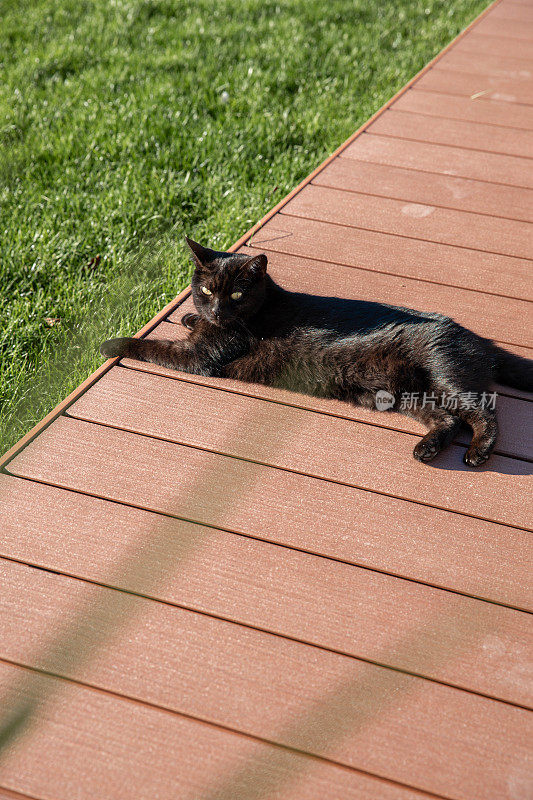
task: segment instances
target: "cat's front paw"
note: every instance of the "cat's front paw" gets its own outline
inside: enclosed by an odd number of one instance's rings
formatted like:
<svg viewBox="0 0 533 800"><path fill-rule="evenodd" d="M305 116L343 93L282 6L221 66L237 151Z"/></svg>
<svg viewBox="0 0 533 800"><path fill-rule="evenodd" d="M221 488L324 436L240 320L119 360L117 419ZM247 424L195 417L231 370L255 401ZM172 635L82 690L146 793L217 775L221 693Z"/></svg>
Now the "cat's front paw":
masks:
<svg viewBox="0 0 533 800"><path fill-rule="evenodd" d="M128 336L122 338L116 338L107 340L100 345L100 353L108 358L127 356L131 340Z"/></svg>
<svg viewBox="0 0 533 800"><path fill-rule="evenodd" d="M184 315L181 319L181 324L186 328L191 331L193 331L200 318L197 314L190 312Z"/></svg>

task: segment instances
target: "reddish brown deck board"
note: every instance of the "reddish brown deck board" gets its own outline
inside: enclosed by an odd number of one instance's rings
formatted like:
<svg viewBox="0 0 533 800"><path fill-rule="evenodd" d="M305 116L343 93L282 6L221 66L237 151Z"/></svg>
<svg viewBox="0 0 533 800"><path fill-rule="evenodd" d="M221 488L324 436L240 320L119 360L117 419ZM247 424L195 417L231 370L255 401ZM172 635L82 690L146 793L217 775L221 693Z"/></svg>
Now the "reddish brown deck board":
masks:
<svg viewBox="0 0 533 800"><path fill-rule="evenodd" d="M476 34L504 37L528 41L533 45L533 19L527 19L523 16L518 20L510 20L496 16L491 15L478 23L476 27Z"/></svg>
<svg viewBox="0 0 533 800"><path fill-rule="evenodd" d="M283 208L283 215L291 215L427 241L457 246L472 250L478 251L533 260L533 236L529 223L440 208L428 204L376 197L320 186L308 185ZM531 262L527 267L533 270Z"/></svg>
<svg viewBox="0 0 533 800"><path fill-rule="evenodd" d="M368 133L363 133L342 153L342 157L374 162L418 170L425 172L437 173L529 189L533 189L533 171L529 160L511 156L465 149L426 142Z"/></svg>
<svg viewBox="0 0 533 800"><path fill-rule="evenodd" d="M321 618L330 630L341 615L338 610L351 602L352 573L348 567L316 557L312 554L378 570L523 609L533 611L533 588L530 581L530 565L533 558L533 539L522 531L473 518L465 525L454 514L354 489L346 505L346 517L333 505L341 490L333 486L330 505L323 502L321 517L311 517L304 527L299 514L281 516L262 528L262 511L250 512L238 505L226 521L239 535L167 517L7 475L0 475L0 507L5 524L0 555L6 557L155 597L264 628L278 629L285 617L285 607L278 599L288 592L301 618L291 635L303 639L312 637L315 625ZM125 555L143 553L148 541L151 559L141 573L119 570ZM174 568L169 564L168 554L188 554L186 562L179 557ZM243 605L238 586L253 587ZM204 511L201 521L215 524L215 517ZM279 554L277 544L298 549ZM217 575L216 581L205 581L205 575ZM320 582L320 594L312 590Z"/></svg>
<svg viewBox="0 0 533 800"><path fill-rule="evenodd" d="M452 119L475 122L481 124L502 126L532 131L533 127L533 107L511 102L485 99L484 88L473 92L474 96L461 97L425 90L415 85L413 89L403 95L394 105L394 109L441 118L447 117Z"/></svg>
<svg viewBox="0 0 533 800"><path fill-rule="evenodd" d="M498 387L502 431L497 452L483 471L466 470L460 462L465 435L431 468L410 461L416 429L408 420L258 386L185 375L130 360L117 367L108 362L13 450L4 464L22 477L0 474L0 511L7 520L0 543L4 614L0 621L0 673L8 683L37 675L39 686L57 689L0 765L0 792L50 800L136 797L217 800L305 800L318 797L474 800L520 800L529 795L526 728L530 701L528 674L531 538L531 395L509 387ZM526 221L531 221L533 170L531 143L531 5L502 0L234 246L251 245L268 253L271 273L290 289L438 310L526 355L531 355L531 266ZM178 320L191 303L185 293L143 329L143 335L178 337L185 333ZM70 683L7 664L5 658L61 672ZM62 659L54 661L45 645L55 637Z"/></svg>
<svg viewBox="0 0 533 800"><path fill-rule="evenodd" d="M525 90L524 82L529 81L533 73L531 63L526 61L502 56L492 53L476 53L474 57L470 54L453 48L447 55L446 59L436 63L420 80L432 72L451 71L467 75L474 74L485 76L489 79L494 78L516 81L516 92Z"/></svg>
<svg viewBox="0 0 533 800"><path fill-rule="evenodd" d="M448 146L467 150L482 151L492 154L498 154L516 159L516 166L523 171L528 187L533 177L533 140L530 132L509 127L482 124L449 118L436 118L423 114L397 110L395 105L372 123L368 129L369 135L378 135Z"/></svg>
<svg viewBox="0 0 533 800"><path fill-rule="evenodd" d="M454 46L455 53L466 53L473 61L478 54L487 54L509 58L517 62L522 62L525 69L531 62L531 42L527 41L521 41L511 37L481 34L473 30L468 37L465 37Z"/></svg>
<svg viewBox="0 0 533 800"><path fill-rule="evenodd" d="M531 279L531 262L527 260L395 235L360 229L309 219L279 214L265 225L250 241L253 247L268 251L272 250L302 257L309 256L336 264L351 266L452 286L527 300L533 299L533 287Z"/></svg>
<svg viewBox="0 0 533 800"><path fill-rule="evenodd" d="M244 433L236 432L242 443L232 441L231 449L238 458L224 456L143 436L132 439L133 434L73 419L59 419L9 465L11 473L124 501L150 509L176 513L159 482L153 487L150 476L162 474L171 494L181 470L209 469L217 476L222 469L221 483L206 488L206 500L216 504L223 484L229 483L227 501L240 485L247 486L246 475L253 476L263 485L255 488L263 498L263 512L280 514L275 501L286 497L286 513L290 513L290 495L307 499L302 522L322 508L332 507L334 497L340 514L349 497L355 499L350 486L329 482L341 473L341 465L326 463L322 451L309 453L306 449L316 433L297 430L287 432L277 427L285 436L283 453L275 453L270 459L298 472L287 472L240 459L255 454ZM432 483L408 458L413 442L412 436L331 418L330 430L336 433L347 426L352 428L350 459L351 468L341 479L343 483L389 495L525 528L530 528L531 518L528 492L530 464L496 455L492 465L480 471L468 471L461 463L463 448L454 445L441 461L441 468L431 470ZM370 440L379 448L373 464L357 461L358 449ZM183 498L187 512L179 515L198 520L201 506L195 513L193 499ZM179 482L180 500L185 487L192 487L190 475ZM296 418L298 410L286 406L283 419ZM104 452L110 459L106 472L115 477L111 482L102 469ZM280 409L266 406L265 421ZM309 471L315 470L323 479L300 473L302 467ZM288 452L288 442L301 447L300 453ZM233 511L224 504L224 519L231 518ZM389 459L380 470L378 465L380 457ZM150 465L138 470L145 457ZM272 451L276 445L271 437ZM390 452L396 456L391 463Z"/></svg>
<svg viewBox="0 0 533 800"><path fill-rule="evenodd" d="M39 713L39 725L30 728L22 742L18 742L2 760L0 778L5 788L55 800L131 800L133 786L138 800L186 800L200 797L204 800L245 800L261 789L273 800L316 800L317 791L323 798L332 793L347 800L420 800L426 797L417 792L367 775L194 720L54 678L31 674L38 692L50 700ZM3 696L13 687L23 702L28 670L0 663L0 685ZM481 774L477 783L485 783Z"/></svg>
<svg viewBox="0 0 533 800"><path fill-rule="evenodd" d="M359 160L354 157L348 158L337 158L326 167L313 181L311 185L320 185L399 200L430 204L438 207L462 210L492 217L501 217L516 221L533 222L533 191L499 184L496 191L493 183L472 180L455 176L428 172Z"/></svg>
<svg viewBox="0 0 533 800"><path fill-rule="evenodd" d="M323 579L315 556L282 552L277 548L278 559L270 562L271 577L278 589L272 620L266 617L265 610L247 608L247 587L241 584L234 587L232 620L352 656L520 705L531 707L533 694L528 676L528 656L533 640L529 615L516 610L348 565L343 566L322 560ZM28 661L13 650L14 627L25 631L24 640L33 648L29 630L10 606L9 575L26 575L9 562L0 561L6 620L2 624L3 657L56 672L61 668ZM312 593L325 584L325 597L336 601L328 618L312 619L316 608L300 609L303 585L293 594L294 578L284 587L282 578L288 576L291 567L301 568ZM117 602L115 628L130 612L136 619L138 615L125 598L107 594ZM211 531L205 529L191 545L193 553L208 546ZM513 670L509 670L501 653L513 651L516 642L521 642L520 653L515 654ZM180 550L167 543L168 568L180 563ZM79 635L72 633L75 651L86 646L78 638L98 636L92 629ZM39 606L26 589L20 588L32 608ZM66 614L61 613L65 630L75 631ZM276 575L276 564L283 560L287 559L282 575ZM216 614L212 601L204 608L207 613ZM246 564L246 549L243 545L238 556ZM33 572L33 584L39 586L40 572ZM157 645L145 646L145 651L157 653ZM59 584L56 605L61 605ZM160 667L166 670L167 654ZM256 729L256 735L271 736ZM319 658L311 650L309 659ZM138 625L140 637L145 625ZM279 645L270 640L272 650ZM77 590L75 585L64 597ZM89 605L85 616L91 618ZM42 658L48 658L45 647Z"/></svg>
<svg viewBox="0 0 533 800"><path fill-rule="evenodd" d="M449 752L454 764L454 789L471 795L488 790L498 777L494 767L479 781L485 763L506 759L510 775L526 756L525 741L517 730L527 725L533 735L533 718L524 711L399 673L275 637L140 598L123 596L121 606L124 623L104 652L84 668L68 662L63 668L66 675L96 686L270 740L356 768L370 768L374 774L412 783L429 791L441 792L445 786L439 765L441 750ZM53 625L58 609L65 620L83 618L88 604L112 604L112 592L10 563L1 571L8 609L13 611L4 632L6 654L16 662L44 668L48 665L34 656L45 651L51 639L46 625ZM168 644L167 662L146 660L146 653L153 652L161 638ZM328 729L328 722L341 706L350 709L341 728ZM428 650L437 661L445 654L445 644L432 638ZM369 719L369 706L382 711L382 720ZM468 720L458 736L453 718ZM211 661L211 640L217 640L217 661ZM404 648L415 638L406 630L402 635ZM18 636L19 624L28 631L25 643ZM256 713L268 693L269 703L260 716ZM437 637L442 624L442 615L435 625ZM447 708L447 715L435 713L438 708ZM18 597L22 588L25 597L22 605ZM495 732L487 741L486 729ZM434 755L420 758L420 751ZM90 630L84 633L90 642Z"/></svg>
<svg viewBox="0 0 533 800"><path fill-rule="evenodd" d="M480 74L462 72L456 72L446 69L431 69L414 85L413 89L420 90L458 97L465 97L475 103L488 102L497 102L500 107L503 102L513 107L518 104L528 110L533 103L533 85L531 81L532 73L528 70L523 70L524 74L521 79L514 77L509 79L490 75L484 72ZM522 118L523 114L510 110L509 115L503 114L502 125L504 120Z"/></svg>
<svg viewBox="0 0 533 800"><path fill-rule="evenodd" d="M517 0L501 3L490 11L490 19L513 20L533 22L533 7L531 4L531 0L525 0L521 3L518 3Z"/></svg>

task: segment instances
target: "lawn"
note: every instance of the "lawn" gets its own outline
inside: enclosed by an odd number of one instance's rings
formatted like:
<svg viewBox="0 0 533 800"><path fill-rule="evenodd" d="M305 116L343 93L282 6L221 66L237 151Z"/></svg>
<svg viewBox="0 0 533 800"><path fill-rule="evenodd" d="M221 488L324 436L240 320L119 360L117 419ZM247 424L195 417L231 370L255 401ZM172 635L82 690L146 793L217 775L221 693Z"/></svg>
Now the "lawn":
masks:
<svg viewBox="0 0 533 800"><path fill-rule="evenodd" d="M187 284L190 269L183 243L183 233L222 249L230 245L359 126L485 7L484 0L167 0L2 0L0 7L0 343L0 451L4 451L102 362L96 345L107 337L133 333Z"/></svg>

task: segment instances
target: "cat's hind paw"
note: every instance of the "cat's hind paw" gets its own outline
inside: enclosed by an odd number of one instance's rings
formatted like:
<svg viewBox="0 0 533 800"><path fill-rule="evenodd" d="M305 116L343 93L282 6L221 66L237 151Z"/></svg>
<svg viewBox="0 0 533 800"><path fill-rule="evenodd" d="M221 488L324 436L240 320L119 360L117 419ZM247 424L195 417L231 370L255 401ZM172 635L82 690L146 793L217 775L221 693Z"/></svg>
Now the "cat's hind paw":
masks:
<svg viewBox="0 0 533 800"><path fill-rule="evenodd" d="M467 465L472 467L476 467L480 466L485 463L488 459L490 455L490 449L488 452L482 449L475 446L470 446L466 452L463 458L463 462Z"/></svg>
<svg viewBox="0 0 533 800"><path fill-rule="evenodd" d="M439 445L438 441L433 437L428 437L427 439L424 437L418 442L413 451L414 458L419 461L424 463L433 459L442 449Z"/></svg>
<svg viewBox="0 0 533 800"><path fill-rule="evenodd" d="M131 339L127 336L122 338L116 338L104 341L100 346L100 353L108 358L127 356L128 353Z"/></svg>

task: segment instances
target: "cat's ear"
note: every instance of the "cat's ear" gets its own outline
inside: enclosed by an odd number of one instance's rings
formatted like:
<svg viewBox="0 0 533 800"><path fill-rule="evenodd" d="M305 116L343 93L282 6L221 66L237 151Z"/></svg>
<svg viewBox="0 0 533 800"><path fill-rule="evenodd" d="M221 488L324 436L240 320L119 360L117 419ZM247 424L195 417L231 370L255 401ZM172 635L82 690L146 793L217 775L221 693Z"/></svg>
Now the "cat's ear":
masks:
<svg viewBox="0 0 533 800"><path fill-rule="evenodd" d="M263 253L252 257L244 263L243 268L250 271L253 274L258 277L264 277L266 273L267 269L267 256Z"/></svg>
<svg viewBox="0 0 533 800"><path fill-rule="evenodd" d="M214 251L204 247L198 243L187 237L185 237L188 246L190 250L194 264L198 267L204 267L209 265L215 259L217 255Z"/></svg>

